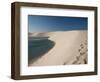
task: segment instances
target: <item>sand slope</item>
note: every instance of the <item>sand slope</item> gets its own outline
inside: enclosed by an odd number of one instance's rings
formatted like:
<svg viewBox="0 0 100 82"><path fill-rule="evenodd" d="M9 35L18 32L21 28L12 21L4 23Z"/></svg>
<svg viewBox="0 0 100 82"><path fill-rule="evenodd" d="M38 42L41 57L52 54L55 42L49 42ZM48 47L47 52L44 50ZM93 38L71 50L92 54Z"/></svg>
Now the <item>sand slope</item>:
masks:
<svg viewBox="0 0 100 82"><path fill-rule="evenodd" d="M41 36L41 37L45 36L49 36L49 39L55 42L55 46L47 53L42 56L42 57L38 59L34 62L33 62L28 66L36 66L51 65L59 65L74 64L82 64L87 63L87 31L66 31L62 32L56 32L40 33L35 33L31 34L31 38L33 36Z"/></svg>

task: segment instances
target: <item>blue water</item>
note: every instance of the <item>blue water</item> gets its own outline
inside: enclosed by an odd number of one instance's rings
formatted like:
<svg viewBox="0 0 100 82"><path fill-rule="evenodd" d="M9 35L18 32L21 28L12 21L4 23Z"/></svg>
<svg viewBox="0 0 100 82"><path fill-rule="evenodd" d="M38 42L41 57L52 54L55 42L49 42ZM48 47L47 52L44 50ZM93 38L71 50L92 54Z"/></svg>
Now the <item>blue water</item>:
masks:
<svg viewBox="0 0 100 82"><path fill-rule="evenodd" d="M48 39L48 37L29 37L28 42L28 62L32 61L31 60L39 58L49 51L51 49L52 49L55 44L54 42Z"/></svg>

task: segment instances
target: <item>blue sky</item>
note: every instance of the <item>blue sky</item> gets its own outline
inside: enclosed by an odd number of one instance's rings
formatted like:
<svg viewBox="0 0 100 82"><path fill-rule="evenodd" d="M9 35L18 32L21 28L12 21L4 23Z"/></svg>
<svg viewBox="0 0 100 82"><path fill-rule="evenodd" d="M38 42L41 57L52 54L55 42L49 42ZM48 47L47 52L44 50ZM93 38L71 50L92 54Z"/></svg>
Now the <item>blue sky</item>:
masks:
<svg viewBox="0 0 100 82"><path fill-rule="evenodd" d="M28 18L28 26L29 32L47 32L58 31L62 31L77 30L87 30L88 24L88 18L78 17L71 17L57 16L43 16L33 15L29 15Z"/></svg>

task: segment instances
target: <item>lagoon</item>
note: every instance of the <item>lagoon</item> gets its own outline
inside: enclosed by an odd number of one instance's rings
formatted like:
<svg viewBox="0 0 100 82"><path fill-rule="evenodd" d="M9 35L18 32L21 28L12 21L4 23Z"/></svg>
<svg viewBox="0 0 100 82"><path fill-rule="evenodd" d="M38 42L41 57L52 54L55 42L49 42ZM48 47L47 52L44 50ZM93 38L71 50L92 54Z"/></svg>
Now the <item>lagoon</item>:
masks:
<svg viewBox="0 0 100 82"><path fill-rule="evenodd" d="M32 59L32 61L37 59L44 55L46 53L51 49L52 49L55 44L54 42L48 39L50 37L28 37L28 63L32 62L31 61Z"/></svg>

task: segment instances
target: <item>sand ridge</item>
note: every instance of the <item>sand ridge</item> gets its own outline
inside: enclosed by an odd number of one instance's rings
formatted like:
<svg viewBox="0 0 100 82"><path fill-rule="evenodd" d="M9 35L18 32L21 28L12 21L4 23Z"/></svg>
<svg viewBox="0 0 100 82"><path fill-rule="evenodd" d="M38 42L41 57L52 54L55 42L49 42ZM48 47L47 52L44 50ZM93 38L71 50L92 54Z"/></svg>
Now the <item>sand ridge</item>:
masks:
<svg viewBox="0 0 100 82"><path fill-rule="evenodd" d="M36 60L37 61L32 60L33 62L28 66L41 66L56 65L61 65L76 64L83 64L87 63L87 31L67 31L61 32L63 31L57 31L59 32L54 32L38 33L33 33L31 36L31 37L34 36L40 37L41 35L41 37L48 36L50 40L55 42L55 46L47 53L45 54L40 58Z"/></svg>

